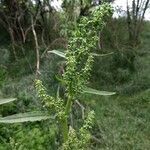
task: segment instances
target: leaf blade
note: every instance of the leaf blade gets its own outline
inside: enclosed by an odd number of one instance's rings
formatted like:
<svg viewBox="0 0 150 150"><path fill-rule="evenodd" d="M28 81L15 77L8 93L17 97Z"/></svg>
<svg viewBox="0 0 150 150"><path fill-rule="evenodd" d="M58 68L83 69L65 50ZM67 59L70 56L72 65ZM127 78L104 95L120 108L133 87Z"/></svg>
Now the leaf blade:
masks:
<svg viewBox="0 0 150 150"><path fill-rule="evenodd" d="M65 53L62 52L57 50L51 50L53 51L48 51L48 53L56 54L57 55L63 58L67 58L65 57Z"/></svg>
<svg viewBox="0 0 150 150"><path fill-rule="evenodd" d="M83 93L94 94L95 95L108 96L114 95L117 93L115 92L101 91L95 89L89 88L85 88L83 91Z"/></svg>
<svg viewBox="0 0 150 150"><path fill-rule="evenodd" d="M12 102L18 99L16 98L3 98L5 99L0 99L0 105Z"/></svg>
<svg viewBox="0 0 150 150"><path fill-rule="evenodd" d="M40 112L31 112L23 113L15 114L13 115L0 118L0 123L16 123L31 122L39 121L43 120L52 119L56 118L54 117L49 116L46 112L42 112L38 111Z"/></svg>
<svg viewBox="0 0 150 150"><path fill-rule="evenodd" d="M115 52L110 52L112 53L102 54L92 53L93 56L98 57L102 57L110 55L111 55Z"/></svg>

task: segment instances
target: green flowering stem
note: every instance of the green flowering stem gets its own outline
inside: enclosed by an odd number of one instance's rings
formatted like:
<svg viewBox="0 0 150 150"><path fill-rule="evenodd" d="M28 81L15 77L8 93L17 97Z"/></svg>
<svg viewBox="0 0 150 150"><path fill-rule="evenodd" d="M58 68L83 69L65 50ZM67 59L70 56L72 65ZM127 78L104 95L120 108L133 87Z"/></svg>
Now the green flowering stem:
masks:
<svg viewBox="0 0 150 150"><path fill-rule="evenodd" d="M68 127L68 118L71 110L72 104L72 96L70 96L71 94L68 96L68 98L65 110L66 117L62 120L62 129L63 139L65 143L68 139L69 128Z"/></svg>
<svg viewBox="0 0 150 150"><path fill-rule="evenodd" d="M61 129L63 138L63 142L66 142L68 139L68 131L69 133L68 124L67 117L66 117L62 120L61 121Z"/></svg>
<svg viewBox="0 0 150 150"><path fill-rule="evenodd" d="M68 98L65 111L66 115L69 116L70 110L71 112L72 102L72 96L68 96Z"/></svg>
<svg viewBox="0 0 150 150"><path fill-rule="evenodd" d="M80 18L80 22L76 26L75 30L69 32L70 36L68 43L68 48L64 57L66 58L66 65L62 80L63 86L65 83L65 92L67 99L67 103L58 96L56 98L48 95L45 88L39 80L36 81L36 86L38 93L39 97L41 98L43 103L45 107L51 110L57 117L59 123L61 127L61 133L63 140L63 148L60 150L66 150L70 149L75 150L82 149L82 150L86 148L89 140L90 139L90 135L88 130L91 129L93 121L94 116L94 112L90 112L82 128L80 129L78 135L72 127L69 130L69 117L72 107L74 100L79 93L81 93L88 82L91 73L90 73L94 59L92 54L93 49L95 49L97 45L99 38L97 32L101 31L105 24L106 19L112 14L112 9L109 4L105 4L92 11L90 17L84 17ZM62 56L61 52L58 54Z"/></svg>

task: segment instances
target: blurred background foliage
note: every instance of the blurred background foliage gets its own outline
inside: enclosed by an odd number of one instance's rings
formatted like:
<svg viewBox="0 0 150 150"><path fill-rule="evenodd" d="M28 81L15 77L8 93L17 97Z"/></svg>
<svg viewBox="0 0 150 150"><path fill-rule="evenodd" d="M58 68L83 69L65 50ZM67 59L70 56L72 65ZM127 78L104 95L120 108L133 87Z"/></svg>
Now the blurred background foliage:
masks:
<svg viewBox="0 0 150 150"><path fill-rule="evenodd" d="M100 38L94 53L103 54L112 54L101 57L95 57L95 61L90 82L90 86L99 89L109 91L116 91L118 95L111 97L94 97L87 95L78 98L85 108L93 108L96 113L96 122L94 127L91 132L93 136L90 149L113 149L117 150L122 149L141 149L148 150L150 146L150 124L149 126L150 118L149 100L150 94L150 45L149 41L150 37L150 22L143 20L142 27L139 31L139 39L132 46L128 25L129 18L124 16L117 18L110 18L104 30L100 34ZM41 79L51 95L55 95L58 88L59 81L57 80L57 76L61 76L65 67L64 60L47 52L55 49L63 51L67 50L67 30L71 30L82 16L88 16L91 10L102 3L101 1L85 1L87 0L76 1L64 0L62 4L62 9L58 11L51 5L51 1L47 0L39 0L35 1L25 0L1 0L0 3L0 97L17 97L18 101L0 107L0 116L4 116L21 112L33 110L40 110L44 109L38 99L35 90L34 83L37 61L37 55L36 50L39 51L40 68L39 69L40 73L39 78ZM59 141L56 141L59 131L53 123L46 121L42 122L10 125L0 124L0 149L5 150L54 150L59 148ZM72 113L76 116L72 119L75 127L77 122L81 123L80 117L82 117L81 107L76 103ZM33 25L38 41L38 50L34 44L36 41L32 29ZM63 87L59 92L63 95ZM137 40L135 37L131 40ZM137 20L137 23L142 20Z"/></svg>

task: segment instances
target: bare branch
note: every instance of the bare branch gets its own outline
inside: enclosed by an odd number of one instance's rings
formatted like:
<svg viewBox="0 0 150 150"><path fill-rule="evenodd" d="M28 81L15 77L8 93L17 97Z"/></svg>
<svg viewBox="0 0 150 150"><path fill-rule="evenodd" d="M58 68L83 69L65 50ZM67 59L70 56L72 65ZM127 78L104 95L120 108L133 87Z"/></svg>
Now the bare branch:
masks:
<svg viewBox="0 0 150 150"><path fill-rule="evenodd" d="M75 100L75 101L81 109L82 113L82 119L86 118L85 117L84 113L85 107L77 100Z"/></svg>
<svg viewBox="0 0 150 150"><path fill-rule="evenodd" d="M36 58L37 59L36 62L36 78L40 73L39 69L40 67L40 60L39 47L37 36L35 29L34 25L35 26L32 15L31 17L31 25L34 38L35 42Z"/></svg>

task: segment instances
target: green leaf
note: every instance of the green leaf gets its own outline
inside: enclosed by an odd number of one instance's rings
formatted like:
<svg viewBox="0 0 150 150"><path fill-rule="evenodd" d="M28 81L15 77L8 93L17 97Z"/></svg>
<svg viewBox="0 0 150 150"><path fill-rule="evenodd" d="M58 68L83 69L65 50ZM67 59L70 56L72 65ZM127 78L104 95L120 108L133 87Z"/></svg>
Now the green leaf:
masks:
<svg viewBox="0 0 150 150"><path fill-rule="evenodd" d="M11 102L17 100L16 98L8 98L6 99L5 97L4 99L0 99L0 105Z"/></svg>
<svg viewBox="0 0 150 150"><path fill-rule="evenodd" d="M45 112L37 111L39 112L31 112L16 114L9 116L0 118L0 123L18 123L27 122L42 121L40 120L54 119L55 117L50 116Z"/></svg>
<svg viewBox="0 0 150 150"><path fill-rule="evenodd" d="M48 51L48 53L52 53L57 55L63 58L67 58L65 57L65 53L62 52L57 50L51 50L53 51Z"/></svg>
<svg viewBox="0 0 150 150"><path fill-rule="evenodd" d="M65 53L62 52L58 50L51 50L53 51L48 51L48 53L52 53L57 55L63 58L66 58ZM93 56L98 57L102 57L107 56L113 54L113 52L106 54L100 54L92 53Z"/></svg>
<svg viewBox="0 0 150 150"><path fill-rule="evenodd" d="M56 79L60 82L61 82L61 84L65 85L65 80L63 80L63 78L61 76L55 75Z"/></svg>
<svg viewBox="0 0 150 150"><path fill-rule="evenodd" d="M106 96L110 96L116 94L115 92L101 91L95 89L89 88L87 88L83 90L83 93L87 93L92 94Z"/></svg>
<svg viewBox="0 0 150 150"><path fill-rule="evenodd" d="M102 57L110 55L114 53L115 52L110 52L112 53L104 54L100 54L92 53L92 55L98 57Z"/></svg>

